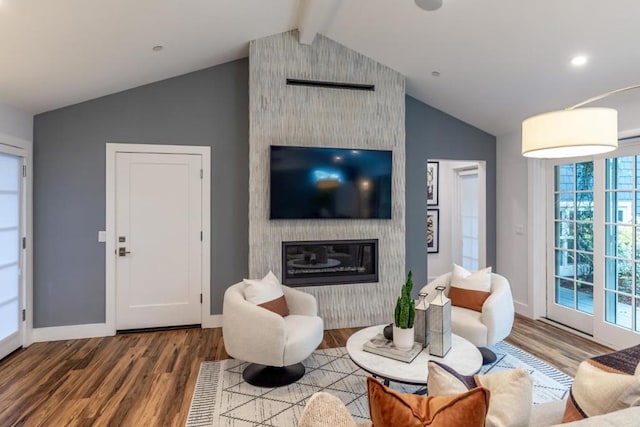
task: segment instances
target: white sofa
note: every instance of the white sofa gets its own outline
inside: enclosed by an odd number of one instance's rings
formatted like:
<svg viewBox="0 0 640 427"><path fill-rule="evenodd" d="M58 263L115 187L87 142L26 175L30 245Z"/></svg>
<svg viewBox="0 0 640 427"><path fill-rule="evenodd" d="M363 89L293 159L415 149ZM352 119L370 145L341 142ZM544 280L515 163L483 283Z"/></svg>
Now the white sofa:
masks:
<svg viewBox="0 0 640 427"><path fill-rule="evenodd" d="M636 427L640 425L640 407L633 407L565 424L561 424L565 406L565 401L556 401L533 406L529 427ZM299 422L298 427L372 427L370 422L355 423L342 401L337 397L324 392L314 394L309 400Z"/></svg>
<svg viewBox="0 0 640 427"><path fill-rule="evenodd" d="M252 363L245 369L244 376L246 381L257 386L279 386L294 382L304 375L304 368L300 362L307 358L316 349L323 339L323 321L317 314L317 303L312 295L284 286L282 288L290 313L285 317L246 301L244 295L244 283L240 282L229 287L225 293L223 303L223 338L226 352L234 358Z"/></svg>

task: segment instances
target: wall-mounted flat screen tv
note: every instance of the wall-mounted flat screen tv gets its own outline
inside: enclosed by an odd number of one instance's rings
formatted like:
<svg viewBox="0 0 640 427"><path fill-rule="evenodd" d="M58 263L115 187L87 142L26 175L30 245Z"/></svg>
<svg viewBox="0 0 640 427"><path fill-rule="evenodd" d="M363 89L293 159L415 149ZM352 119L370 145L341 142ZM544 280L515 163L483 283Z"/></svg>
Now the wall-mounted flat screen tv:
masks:
<svg viewBox="0 0 640 427"><path fill-rule="evenodd" d="M270 157L270 219L390 219L392 207L392 151L333 148L282 146L271 146Z"/></svg>

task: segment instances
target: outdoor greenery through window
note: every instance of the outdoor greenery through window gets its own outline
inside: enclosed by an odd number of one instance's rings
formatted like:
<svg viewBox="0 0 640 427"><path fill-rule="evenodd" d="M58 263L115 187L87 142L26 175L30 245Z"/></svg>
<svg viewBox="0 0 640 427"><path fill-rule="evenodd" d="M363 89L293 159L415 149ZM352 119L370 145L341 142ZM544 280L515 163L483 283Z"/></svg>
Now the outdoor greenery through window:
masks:
<svg viewBox="0 0 640 427"><path fill-rule="evenodd" d="M593 282L594 260L593 256L594 246L593 226L594 212L594 195L593 191L594 177L594 167L593 162L585 162L559 165L555 167L555 185L554 192L555 210L554 214L555 236L555 302L560 305L593 315Z"/></svg>
<svg viewBox="0 0 640 427"><path fill-rule="evenodd" d="M635 314L640 308L640 265L637 261L640 256L640 156L629 156L606 159L605 211L605 321L640 332L640 322Z"/></svg>

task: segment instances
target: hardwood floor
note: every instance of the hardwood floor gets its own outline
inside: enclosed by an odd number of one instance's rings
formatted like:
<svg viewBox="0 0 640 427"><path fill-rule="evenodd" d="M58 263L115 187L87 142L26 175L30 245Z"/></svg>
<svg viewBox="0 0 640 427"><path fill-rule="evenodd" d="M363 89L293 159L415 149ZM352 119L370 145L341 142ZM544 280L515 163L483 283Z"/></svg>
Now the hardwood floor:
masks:
<svg viewBox="0 0 640 427"><path fill-rule="evenodd" d="M123 335L112 337L39 343L17 352L0 362L0 426L168 426L184 426L200 363L206 360L221 360L229 357L224 349L221 329L185 330ZM507 341L572 375L580 361L592 356L610 351L610 349L580 338L544 323L517 316L514 328ZM348 338L357 328L326 331L320 348L330 348L344 346Z"/></svg>

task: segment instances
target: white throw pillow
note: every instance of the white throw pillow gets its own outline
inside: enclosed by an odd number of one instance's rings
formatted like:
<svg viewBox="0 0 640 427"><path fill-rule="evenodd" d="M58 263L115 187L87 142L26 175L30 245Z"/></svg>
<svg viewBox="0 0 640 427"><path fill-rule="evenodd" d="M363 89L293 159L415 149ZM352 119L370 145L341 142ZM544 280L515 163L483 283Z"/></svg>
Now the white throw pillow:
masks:
<svg viewBox="0 0 640 427"><path fill-rule="evenodd" d="M245 300L258 306L266 309L284 317L290 314L286 299L283 292L282 287L277 277L270 271L262 280L252 279L243 279L244 285L244 292Z"/></svg>
<svg viewBox="0 0 640 427"><path fill-rule="evenodd" d="M485 420L487 427L528 427L530 419L532 400L532 381L528 372L523 368L509 370L484 375L462 376L449 367L436 362L428 361L428 395L448 395L461 393L479 386L489 389L490 393L489 409Z"/></svg>
<svg viewBox="0 0 640 427"><path fill-rule="evenodd" d="M464 268L454 263L450 282L452 286L475 291L490 292L491 288L491 279L492 267L488 267L474 272L471 272Z"/></svg>
<svg viewBox="0 0 640 427"><path fill-rule="evenodd" d="M261 279L243 279L244 285L244 296L247 301L257 305L270 301L283 296L281 285L277 277L270 271Z"/></svg>

